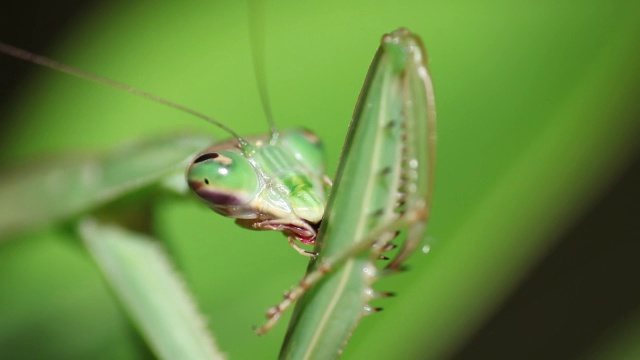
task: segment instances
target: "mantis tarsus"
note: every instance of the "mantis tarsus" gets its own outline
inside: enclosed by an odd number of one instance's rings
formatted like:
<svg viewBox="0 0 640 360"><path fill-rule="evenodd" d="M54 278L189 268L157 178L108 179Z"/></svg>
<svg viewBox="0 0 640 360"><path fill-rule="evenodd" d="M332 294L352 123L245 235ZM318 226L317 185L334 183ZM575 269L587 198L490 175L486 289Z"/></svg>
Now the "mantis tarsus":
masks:
<svg viewBox="0 0 640 360"><path fill-rule="evenodd" d="M249 166L259 170L257 179L231 179L231 183L223 183L224 190L207 188L209 177L199 175L200 165L212 165L229 170L228 165L237 163L241 159L252 159L256 153L255 147L276 147L282 149L281 144L289 139L288 132L280 136L276 133L253 145L237 136L230 150L209 150L197 157L190 173L190 184L203 199L217 201L211 206L218 212L239 218L242 225L265 229L283 230L291 240L297 239L310 244L315 243L319 258L311 264L310 271L300 285L287 293L285 302L269 311L270 321L257 332L265 333L279 317L282 311L331 271L338 271L343 263L364 257L359 273L380 257L382 252L391 248L389 244L400 228L408 227L408 239L387 268L386 272L396 272L420 239L428 215L431 196L435 138L435 118L433 94L426 66L426 56L417 37L402 29L384 37L382 46L373 62L350 129L334 189L328 205L328 212L323 215L324 203L319 210L318 199L323 199L327 182L322 171L299 171L293 175L279 167L270 168L266 178L262 172L262 165L249 162ZM300 188L300 184L311 185L314 209L302 215L295 211L287 211L296 216L283 220L283 213L269 212L261 207L265 200L251 196L267 188L271 195L293 194ZM294 133L293 138L308 140L300 152L304 162L315 161L318 154L312 139L305 133ZM339 220L339 208L348 211L360 210L356 220L349 222ZM358 161L351 154L370 151L370 161ZM365 289L379 274L372 274L361 282ZM20 56L13 50L3 47L2 52ZM281 180L281 184L272 183L272 175ZM322 217L318 241L315 232ZM372 127L367 124L366 120L377 120ZM331 240L337 233L341 240ZM246 165L242 174L249 174ZM228 129L224 125L214 122L218 126ZM235 188L231 185L243 185Z"/></svg>

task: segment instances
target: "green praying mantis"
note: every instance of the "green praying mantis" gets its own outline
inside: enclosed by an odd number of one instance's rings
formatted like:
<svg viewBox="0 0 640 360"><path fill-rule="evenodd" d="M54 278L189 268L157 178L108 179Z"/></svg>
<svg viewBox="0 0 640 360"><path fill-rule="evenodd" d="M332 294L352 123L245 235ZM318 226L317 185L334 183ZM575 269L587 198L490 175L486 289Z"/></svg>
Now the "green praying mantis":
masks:
<svg viewBox="0 0 640 360"><path fill-rule="evenodd" d="M429 214L432 195L435 154L435 103L426 54L420 39L404 28L384 36L370 68L351 123L336 176L332 184L324 170L324 157L319 140L314 134L303 130L278 131L273 125L269 135L245 139L223 124L192 110L158 97L6 45L0 45L0 52L144 96L207 120L234 136L230 141L214 144L206 137L173 137L114 152L104 157L83 162L73 162L27 175L17 174L1 183L0 192L5 207L0 210L0 236L80 217L152 184L161 183L182 192L188 185L197 196L216 212L235 219L239 225L254 229L283 231L293 249L312 258L307 274L297 287L286 293L284 301L269 310L267 324L255 330L260 335L270 330L286 309L299 299L283 351L284 355L304 351L304 356L324 351L339 351L361 317L376 310L368 305L371 299L389 295L371 290L372 282L382 276L400 271L404 262L421 241ZM379 268L376 263L396 247L390 243L405 229L405 240L385 268ZM327 322L341 319L343 331L331 337L318 336ZM43 204L29 213L10 210L9 205L18 201ZM297 328L308 322L316 323L317 332L303 334L301 339L294 339ZM80 236L90 236L91 227L81 220ZM44 189L37 193L27 190L35 186ZM298 244L314 246L311 251ZM184 168L188 168L185 182ZM327 341L338 342L328 346Z"/></svg>

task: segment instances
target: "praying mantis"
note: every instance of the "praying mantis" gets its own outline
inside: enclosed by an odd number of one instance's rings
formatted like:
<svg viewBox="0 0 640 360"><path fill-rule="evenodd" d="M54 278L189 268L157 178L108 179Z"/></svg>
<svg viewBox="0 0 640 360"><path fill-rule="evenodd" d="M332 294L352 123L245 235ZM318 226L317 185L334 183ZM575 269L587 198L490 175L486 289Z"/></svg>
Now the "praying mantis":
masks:
<svg viewBox="0 0 640 360"><path fill-rule="evenodd" d="M349 131L337 177L325 212L323 200L330 184L322 171L315 171L321 166L311 166L306 180L298 173L292 176L278 167L265 176L262 163L243 166L242 174L251 177L250 168L259 170L257 180L232 179L231 184L243 186L229 190L222 180L226 192L221 196L220 186L207 190L208 175L200 174L202 166L216 166L214 173L220 174L220 168L227 169L245 159L253 159L260 148L283 150L303 149L297 153L304 164L317 162L317 139L305 132L282 132L250 142L238 136L225 146L214 145L214 149L197 154L210 140L203 137L174 138L169 147L165 142L151 143L136 150L142 155L134 165L148 165L152 168L138 168L139 172L131 174L134 180L108 188L101 182L96 198L71 196L79 183L61 190L59 177L72 172L74 164L50 174L54 198L69 200L68 210L42 208L37 216L14 213L0 228L9 232L17 225L26 227L55 222L95 207L97 202L109 202L125 194L135 187L147 185L167 175L171 184L179 183L185 160L192 160L188 177L191 188L217 212L237 216L242 226L283 230L296 250L315 259L311 262L308 274L300 285L287 294L284 302L269 311L269 323L255 331L262 334L271 328L282 312L310 288L314 294L338 279L348 279L361 286L349 288L371 298L385 295L371 291L370 283L384 273L397 272L420 240L428 217L432 191L435 153L435 114L433 92L426 64L426 55L418 37L403 29L385 36L370 70ZM282 222L283 214L268 218L265 203L269 200L282 200L279 195L294 193L301 185L311 184L313 206L302 205L298 207L314 211L294 213L295 217ZM374 270L376 261L393 247L389 242L395 238L397 230L407 228L407 239L385 270ZM345 325L346 333L350 332L368 304L368 298L364 297L356 302L360 309L350 312L353 319ZM332 347L320 346L317 341L303 347L307 351L339 350L349 334L335 334L340 344ZM130 152L124 151L105 158L105 164L123 165L132 158ZM97 163L91 163L78 171L78 179L91 180L87 183L95 187L92 170ZM155 155L166 160L171 159L172 165L153 169ZM84 222L79 232L90 238L95 226ZM352 154L371 153L370 161L360 161ZM299 240L304 244L316 245L313 251L305 250L294 243ZM25 193L11 188L4 193L7 198ZM250 196L255 187L268 196L255 198ZM358 215L352 221L342 220L345 214ZM253 211L252 217L248 217L246 209ZM301 306L309 306L306 297ZM286 142L298 143L287 148ZM106 166L100 170L108 174ZM38 176L40 182L46 177ZM261 222L250 222L258 218Z"/></svg>

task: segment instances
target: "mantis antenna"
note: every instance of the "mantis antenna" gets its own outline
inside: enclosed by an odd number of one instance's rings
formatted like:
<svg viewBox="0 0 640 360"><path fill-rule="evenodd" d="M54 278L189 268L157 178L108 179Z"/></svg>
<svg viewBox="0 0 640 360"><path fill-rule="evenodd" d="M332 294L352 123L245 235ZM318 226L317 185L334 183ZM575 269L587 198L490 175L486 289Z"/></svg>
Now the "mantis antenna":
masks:
<svg viewBox="0 0 640 360"><path fill-rule="evenodd" d="M178 110L204 120L227 132L237 139L239 145L242 151L246 154L251 152L252 146L230 128L222 123L202 113L167 99L116 81L108 78L61 63L49 58L0 42L0 52L18 59L45 67L100 84L134 94Z"/></svg>
<svg viewBox="0 0 640 360"><path fill-rule="evenodd" d="M274 121L267 89L267 81L265 69L264 51L265 43L265 22L263 1L249 0L248 5L249 33L249 39L251 46L252 61L263 112L270 127L271 139L272 144L279 138L279 132Z"/></svg>

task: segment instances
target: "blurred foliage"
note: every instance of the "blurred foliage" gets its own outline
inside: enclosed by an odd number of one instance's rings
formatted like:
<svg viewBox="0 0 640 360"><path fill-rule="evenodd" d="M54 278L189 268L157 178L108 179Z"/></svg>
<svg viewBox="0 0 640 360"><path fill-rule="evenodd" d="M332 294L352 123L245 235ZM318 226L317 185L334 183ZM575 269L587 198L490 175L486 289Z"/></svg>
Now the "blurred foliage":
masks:
<svg viewBox="0 0 640 360"><path fill-rule="evenodd" d="M453 352L490 315L527 270L624 162L639 124L636 117L640 28L637 24L639 2L562 2L452 1L340 2L331 0L312 4L290 1L266 4L266 69L275 117L282 128L301 125L318 132L325 141L332 175L351 114L368 66L382 34L402 25L421 35L430 54L438 106L439 140L436 197L429 231L431 253L415 255L410 261L412 271L383 281L376 288L398 292L398 297L380 302L386 311L364 320L346 350L344 358L437 358ZM63 62L136 86L210 114L242 134L266 131L255 84L248 41L246 6L243 2L135 4L109 2L87 10L48 55ZM150 356L83 250L63 232L52 230L13 239L0 247L0 351L5 359L59 358L134 359ZM272 358L277 353L286 327L284 322L266 337L256 337L251 330L286 289L303 275L307 261L289 248L281 234L249 232L212 213L194 200L167 199L158 204L156 224L204 312L211 319L218 346L232 358ZM35 158L41 160L63 153L104 151L124 142L174 131L194 130L221 135L205 123L135 97L43 69L37 69L21 89L5 121L14 121L4 132L1 163L16 165ZM636 352L624 332L608 340L618 357ZM626 327L637 333L637 322Z"/></svg>

